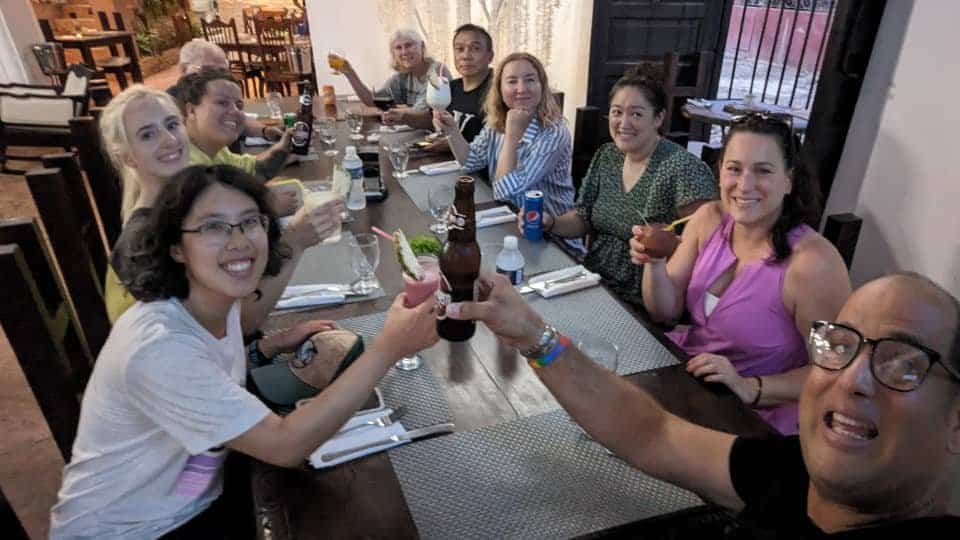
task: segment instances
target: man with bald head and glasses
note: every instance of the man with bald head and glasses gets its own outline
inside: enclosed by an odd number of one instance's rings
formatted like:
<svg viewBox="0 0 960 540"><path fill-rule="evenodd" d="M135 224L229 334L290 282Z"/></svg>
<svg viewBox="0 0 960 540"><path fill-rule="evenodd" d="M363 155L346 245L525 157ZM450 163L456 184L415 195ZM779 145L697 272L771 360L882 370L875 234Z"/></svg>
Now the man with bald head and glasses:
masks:
<svg viewBox="0 0 960 540"><path fill-rule="evenodd" d="M501 276L483 281L481 302L453 304L447 308L448 317L481 320L503 341L519 348L559 402L592 437L639 469L690 490L719 505L739 512L739 538L927 538L958 538L960 518L949 514L952 484L960 471L960 306L956 298L930 280L916 274L901 273L871 281L851 294L834 321L815 321L808 337L812 367L799 397L799 435L761 439L739 437L695 425L664 410L647 392L588 361L557 329L547 326Z"/></svg>

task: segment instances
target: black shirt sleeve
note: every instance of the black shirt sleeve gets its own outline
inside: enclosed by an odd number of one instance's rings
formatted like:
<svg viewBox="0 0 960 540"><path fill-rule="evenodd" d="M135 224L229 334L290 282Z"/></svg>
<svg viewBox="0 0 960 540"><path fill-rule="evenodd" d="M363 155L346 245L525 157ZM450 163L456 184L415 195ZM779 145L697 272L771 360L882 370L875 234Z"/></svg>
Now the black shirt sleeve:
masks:
<svg viewBox="0 0 960 540"><path fill-rule="evenodd" d="M735 440L730 455L730 474L734 489L746 506L740 517L743 521L765 528L778 528L786 524L798 524L806 517L806 503L809 478L803 460L798 436L761 439L740 437Z"/></svg>

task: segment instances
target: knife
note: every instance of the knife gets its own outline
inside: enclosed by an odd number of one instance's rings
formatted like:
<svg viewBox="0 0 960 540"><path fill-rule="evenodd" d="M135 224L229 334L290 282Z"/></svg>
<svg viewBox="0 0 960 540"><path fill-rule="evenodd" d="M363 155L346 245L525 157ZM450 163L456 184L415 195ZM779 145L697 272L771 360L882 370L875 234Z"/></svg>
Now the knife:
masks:
<svg viewBox="0 0 960 540"><path fill-rule="evenodd" d="M301 296L328 293L341 294L348 296L363 295L354 290L350 284L313 284L311 285L291 285L287 286L282 294L281 299L287 299Z"/></svg>
<svg viewBox="0 0 960 540"><path fill-rule="evenodd" d="M395 435L376 441L345 449L327 453L321 455L321 460L325 462L330 462L351 454L372 448L388 444L416 440L432 435L452 432L454 428L454 423L442 423L405 432L401 434Z"/></svg>
<svg viewBox="0 0 960 540"><path fill-rule="evenodd" d="M515 287L520 294L527 294L536 291L541 291L556 285L579 280L589 274L582 266L575 266L562 271L556 271L561 275L545 280L539 280L535 277L530 280L524 285Z"/></svg>

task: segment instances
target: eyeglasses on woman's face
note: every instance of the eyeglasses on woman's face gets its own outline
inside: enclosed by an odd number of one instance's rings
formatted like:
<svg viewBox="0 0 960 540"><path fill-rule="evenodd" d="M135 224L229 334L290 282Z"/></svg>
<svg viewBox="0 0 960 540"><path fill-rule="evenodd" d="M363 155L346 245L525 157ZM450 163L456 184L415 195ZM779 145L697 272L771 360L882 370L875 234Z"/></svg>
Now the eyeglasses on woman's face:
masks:
<svg viewBox="0 0 960 540"><path fill-rule="evenodd" d="M266 233L269 228L270 221L268 216L263 214L254 214L243 218L237 223L231 223L220 220L209 220L192 229L180 229L184 233L198 234L201 239L211 244L222 245L230 241L235 228L240 230L243 235L252 240L257 238Z"/></svg>

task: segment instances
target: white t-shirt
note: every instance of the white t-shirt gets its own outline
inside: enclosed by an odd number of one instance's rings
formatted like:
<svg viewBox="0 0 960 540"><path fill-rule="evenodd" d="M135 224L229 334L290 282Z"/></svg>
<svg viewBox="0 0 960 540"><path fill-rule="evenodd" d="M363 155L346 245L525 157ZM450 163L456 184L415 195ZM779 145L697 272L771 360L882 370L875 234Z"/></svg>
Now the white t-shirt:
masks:
<svg viewBox="0 0 960 540"><path fill-rule="evenodd" d="M66 466L58 503L51 510L51 538L153 538L177 528L207 508L222 491L222 466L227 450L216 448L249 430L269 414L267 407L244 388L246 371L238 302L229 311L226 337L217 340L191 316L177 299L137 303L118 319L99 356L83 398L81 417L70 464Z"/></svg>

